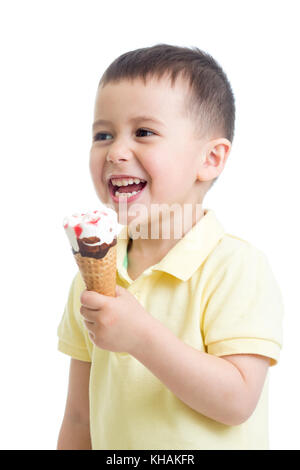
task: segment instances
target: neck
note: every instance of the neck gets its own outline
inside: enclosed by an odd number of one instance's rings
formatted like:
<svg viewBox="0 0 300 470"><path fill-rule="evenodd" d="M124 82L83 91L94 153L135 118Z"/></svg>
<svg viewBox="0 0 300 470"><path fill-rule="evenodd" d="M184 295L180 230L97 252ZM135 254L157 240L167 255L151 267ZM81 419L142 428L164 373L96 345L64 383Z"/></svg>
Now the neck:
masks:
<svg viewBox="0 0 300 470"><path fill-rule="evenodd" d="M204 215L204 211L201 204L197 204L196 207L191 205L187 205L184 211L176 211L166 214L160 213L158 217L150 219L150 223L134 225L134 223L129 224L128 230L131 241L128 247L128 251L133 255L155 260L156 263L195 225Z"/></svg>

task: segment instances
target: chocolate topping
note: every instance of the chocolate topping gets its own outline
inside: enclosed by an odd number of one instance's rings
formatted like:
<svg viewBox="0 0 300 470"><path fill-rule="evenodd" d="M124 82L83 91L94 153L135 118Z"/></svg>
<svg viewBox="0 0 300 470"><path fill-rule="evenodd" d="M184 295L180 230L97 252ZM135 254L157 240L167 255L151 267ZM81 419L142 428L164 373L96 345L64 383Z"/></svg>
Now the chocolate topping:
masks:
<svg viewBox="0 0 300 470"><path fill-rule="evenodd" d="M93 245L95 246L91 245L99 242L99 238L95 237L91 237L89 238L77 239L77 240L79 247L79 252L74 252L76 251L72 248L73 255L74 254L80 253L82 257L90 257L98 259L103 258L107 253L110 247L114 246L117 242L117 238L114 238L114 239L111 244L102 243L101 245Z"/></svg>

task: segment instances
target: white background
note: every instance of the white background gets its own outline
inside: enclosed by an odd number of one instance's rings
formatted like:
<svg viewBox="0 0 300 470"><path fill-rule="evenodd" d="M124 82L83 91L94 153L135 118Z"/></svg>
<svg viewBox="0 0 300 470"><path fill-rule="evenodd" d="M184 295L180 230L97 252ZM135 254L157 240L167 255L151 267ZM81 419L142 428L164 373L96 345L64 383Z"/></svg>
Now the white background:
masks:
<svg viewBox="0 0 300 470"><path fill-rule="evenodd" d="M88 164L94 99L99 79L107 66L118 56L126 51L163 42L183 46L195 46L212 54L225 70L235 93L237 110L236 133L232 151L225 170L205 200L204 207L212 208L228 232L244 238L266 253L283 294L285 306L284 345L279 364L270 371L270 449L299 449L299 315L299 157L299 53L297 45L300 41L296 0L222 1L164 0L144 2L134 0L105 2L88 0L28 1L7 0L0 3L1 84L0 90L1 202L2 217L1 236L1 373L1 430L0 449L55 449L64 408L67 388L69 358L57 351L56 329L60 320L71 280L77 269L62 227L62 218L71 212L97 208L97 199L90 179Z"/></svg>

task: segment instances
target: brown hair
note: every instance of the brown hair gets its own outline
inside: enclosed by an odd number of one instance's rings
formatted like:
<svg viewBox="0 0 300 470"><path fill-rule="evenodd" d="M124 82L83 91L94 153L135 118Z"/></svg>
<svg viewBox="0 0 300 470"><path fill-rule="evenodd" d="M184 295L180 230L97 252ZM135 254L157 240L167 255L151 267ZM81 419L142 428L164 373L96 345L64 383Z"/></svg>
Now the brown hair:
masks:
<svg viewBox="0 0 300 470"><path fill-rule="evenodd" d="M110 82L117 82L123 79L133 80L140 77L145 83L147 77L157 77L158 79L167 74L171 80L172 88L179 74L190 84L190 92L186 96L184 112L195 121L196 134L200 136L213 132L219 133L213 137L224 137L232 142L234 134L235 108L234 96L228 79L221 67L212 56L195 47L190 48L164 44L158 44L151 47L142 48L127 52L116 58L106 70L101 78L99 86L104 86Z"/></svg>

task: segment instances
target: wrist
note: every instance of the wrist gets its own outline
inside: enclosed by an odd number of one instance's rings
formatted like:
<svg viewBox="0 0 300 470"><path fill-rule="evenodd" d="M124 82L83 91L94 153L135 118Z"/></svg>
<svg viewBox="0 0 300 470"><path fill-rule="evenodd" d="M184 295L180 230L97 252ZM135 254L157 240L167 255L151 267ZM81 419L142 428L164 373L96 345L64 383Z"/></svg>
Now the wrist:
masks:
<svg viewBox="0 0 300 470"><path fill-rule="evenodd" d="M144 321L138 322L136 330L135 341L131 345L129 353L133 356L138 360L142 357L146 349L146 351L151 349L152 339L159 334L159 328L164 326L158 321L154 318L147 312L147 315L142 319Z"/></svg>

